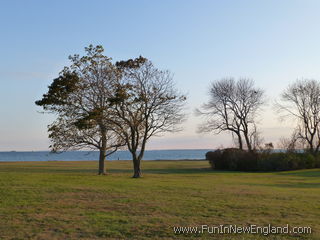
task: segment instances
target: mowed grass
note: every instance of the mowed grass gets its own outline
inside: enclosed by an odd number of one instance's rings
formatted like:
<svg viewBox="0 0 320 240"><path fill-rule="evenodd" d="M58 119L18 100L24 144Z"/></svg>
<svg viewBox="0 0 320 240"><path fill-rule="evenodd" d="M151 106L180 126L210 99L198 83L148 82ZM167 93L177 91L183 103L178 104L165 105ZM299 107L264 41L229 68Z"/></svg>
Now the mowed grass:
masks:
<svg viewBox="0 0 320 240"><path fill-rule="evenodd" d="M132 163L128 161L114 161L105 163L110 175L97 176L97 162L30 162L0 163L0 239L185 239L189 238L216 239L320 239L320 169L271 173L254 173L211 171L206 161L142 161L143 179L131 179ZM191 234L174 234L173 226L199 226L203 224L209 225L234 224L241 226L252 224L263 226L269 224L276 226L310 226L314 232L310 235L257 235L241 234L237 235Z"/></svg>

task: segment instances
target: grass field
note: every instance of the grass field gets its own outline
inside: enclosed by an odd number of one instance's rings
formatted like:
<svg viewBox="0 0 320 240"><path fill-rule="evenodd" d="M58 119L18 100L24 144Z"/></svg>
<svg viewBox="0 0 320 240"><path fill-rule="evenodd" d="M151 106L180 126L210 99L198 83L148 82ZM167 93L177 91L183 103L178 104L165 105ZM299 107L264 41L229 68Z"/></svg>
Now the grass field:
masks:
<svg viewBox="0 0 320 240"><path fill-rule="evenodd" d="M271 173L252 173L212 171L206 161L146 161L142 162L143 172L143 179L131 179L131 161L113 161L106 164L110 174L105 176L96 176L97 162L40 162L0 163L0 239L161 239L185 239L189 238L218 239L320 239L320 169ZM311 226L313 233L308 235L257 235L241 234L237 235L195 234L174 234L173 226L199 226L203 224L210 226L224 224L236 224L240 226L251 224L262 226L269 224L276 226Z"/></svg>

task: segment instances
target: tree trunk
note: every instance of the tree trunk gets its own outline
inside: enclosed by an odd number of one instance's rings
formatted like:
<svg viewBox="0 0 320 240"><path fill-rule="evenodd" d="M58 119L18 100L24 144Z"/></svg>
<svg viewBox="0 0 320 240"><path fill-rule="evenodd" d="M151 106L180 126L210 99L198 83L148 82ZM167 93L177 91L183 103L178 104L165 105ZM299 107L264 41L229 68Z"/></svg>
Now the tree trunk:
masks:
<svg viewBox="0 0 320 240"><path fill-rule="evenodd" d="M309 152L312 154L316 153L315 152L313 140L313 135L311 135L309 140L308 135L306 138L307 142L309 146Z"/></svg>
<svg viewBox="0 0 320 240"><path fill-rule="evenodd" d="M243 144L242 139L240 133L236 133L238 138L239 149L242 150L243 150Z"/></svg>
<svg viewBox="0 0 320 240"><path fill-rule="evenodd" d="M106 173L105 168L106 150L107 146L106 131L104 127L101 127L101 145L99 159L99 170L98 174L101 175L105 175Z"/></svg>
<svg viewBox="0 0 320 240"><path fill-rule="evenodd" d="M319 142L318 142L314 152L314 154L317 154L319 150L320 144Z"/></svg>
<svg viewBox="0 0 320 240"><path fill-rule="evenodd" d="M309 150L311 154L314 154L315 152L313 145L313 143L309 144Z"/></svg>
<svg viewBox="0 0 320 240"><path fill-rule="evenodd" d="M141 172L140 165L141 159L138 157L134 156L133 159L134 173L133 178L140 178L141 176Z"/></svg>
<svg viewBox="0 0 320 240"><path fill-rule="evenodd" d="M106 174L105 167L105 166L106 150L104 149L100 149L99 162L99 170L98 174L100 175L104 175Z"/></svg>
<svg viewBox="0 0 320 240"><path fill-rule="evenodd" d="M250 140L248 136L248 133L246 132L244 132L244 135L247 147L249 152L252 152L252 148Z"/></svg>

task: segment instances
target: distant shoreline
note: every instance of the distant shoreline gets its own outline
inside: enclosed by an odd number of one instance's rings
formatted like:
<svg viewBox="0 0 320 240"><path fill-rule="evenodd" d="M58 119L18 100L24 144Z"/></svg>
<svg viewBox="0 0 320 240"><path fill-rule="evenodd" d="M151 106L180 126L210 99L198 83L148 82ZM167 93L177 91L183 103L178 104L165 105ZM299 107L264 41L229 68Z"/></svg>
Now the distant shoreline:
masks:
<svg viewBox="0 0 320 240"><path fill-rule="evenodd" d="M11 162L15 161L19 162L32 161L95 161L99 159L99 152L95 151L69 151L56 153L52 153L48 151L38 152L0 152L0 162ZM162 160L188 160L205 159L205 153L211 150L205 149L200 150L148 150L144 152L143 160L157 161ZM128 151L119 151L107 156L106 160L109 161L128 160L132 160L132 154Z"/></svg>
<svg viewBox="0 0 320 240"><path fill-rule="evenodd" d="M98 159L94 160L31 160L23 161L25 160L17 161L1 161L0 159L0 164L3 163L12 163L21 162L25 163L30 162L91 162L98 161ZM147 160L143 160L142 158L142 161L159 161L163 162L168 161L172 162L173 161L208 161L205 159L163 159ZM133 160L112 160L106 159L106 161L115 162L119 161L124 162L131 161Z"/></svg>
<svg viewBox="0 0 320 240"><path fill-rule="evenodd" d="M100 152L97 150L74 150L62 151L56 152L56 153L49 150L11 150L8 150L4 151L0 151L0 153L32 153L37 152L55 154L59 154L65 152ZM198 149L185 149L181 148L183 149L150 149L146 150L146 152L151 151L212 151L216 150L215 148L211 149L204 148ZM119 150L116 152L126 152L129 150Z"/></svg>

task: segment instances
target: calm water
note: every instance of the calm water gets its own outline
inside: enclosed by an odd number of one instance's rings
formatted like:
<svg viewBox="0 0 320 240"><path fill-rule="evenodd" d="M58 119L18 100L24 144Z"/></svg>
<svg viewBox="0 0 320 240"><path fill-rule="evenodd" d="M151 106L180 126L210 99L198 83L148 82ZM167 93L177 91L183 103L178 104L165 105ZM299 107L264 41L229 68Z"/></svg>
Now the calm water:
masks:
<svg viewBox="0 0 320 240"><path fill-rule="evenodd" d="M0 152L0 162L7 161L74 161L97 160L99 157L99 153L95 151L71 151L60 153L52 153L44 151L40 151L38 152ZM205 159L205 153L210 150L204 149L199 150L150 150L145 152L144 156L144 160L168 160L191 159ZM108 160L132 160L130 153L127 151L119 151L107 157Z"/></svg>

